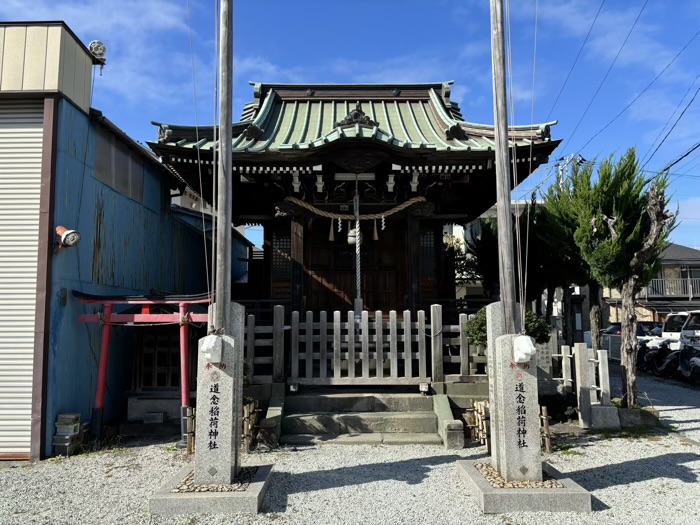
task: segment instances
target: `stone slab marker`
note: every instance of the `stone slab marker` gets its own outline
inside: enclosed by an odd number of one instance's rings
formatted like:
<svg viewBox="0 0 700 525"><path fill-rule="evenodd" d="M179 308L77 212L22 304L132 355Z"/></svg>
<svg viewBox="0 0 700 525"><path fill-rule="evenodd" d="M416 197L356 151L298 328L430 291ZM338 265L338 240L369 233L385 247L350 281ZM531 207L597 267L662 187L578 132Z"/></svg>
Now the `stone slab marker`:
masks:
<svg viewBox="0 0 700 525"><path fill-rule="evenodd" d="M500 413L496 393L498 379L501 375L498 371L498 360L496 357L496 341L498 337L505 335L505 324L501 302L495 302L486 306L487 334L487 363L489 386L490 430L490 438L492 453L492 464L496 470L499 470L499 460L498 456L495 452L498 448L498 442L503 433L501 425ZM516 330L520 330L520 318L516 316Z"/></svg>
<svg viewBox="0 0 700 525"><path fill-rule="evenodd" d="M195 467L195 484L231 484L238 473L241 436L241 425L245 307L232 302L230 335L210 335L200 340L198 356Z"/></svg>
<svg viewBox="0 0 700 525"><path fill-rule="evenodd" d="M540 442L537 363L536 356L532 356L528 362L517 363L513 357L515 335L505 335L496 339L495 348L497 359L497 378L495 393L498 400L499 422L502 432L499 437L497 446L492 454L492 460L497 457L499 474L507 481L542 481L542 463Z"/></svg>

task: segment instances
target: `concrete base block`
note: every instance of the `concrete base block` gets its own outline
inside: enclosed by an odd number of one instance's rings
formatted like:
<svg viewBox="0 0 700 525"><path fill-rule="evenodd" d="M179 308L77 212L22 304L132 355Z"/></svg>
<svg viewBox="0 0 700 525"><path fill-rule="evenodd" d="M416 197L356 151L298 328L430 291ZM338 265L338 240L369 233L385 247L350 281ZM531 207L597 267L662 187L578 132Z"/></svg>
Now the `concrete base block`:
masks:
<svg viewBox="0 0 700 525"><path fill-rule="evenodd" d="M288 434L282 436L280 442L285 445L292 446L306 446L326 444L339 445L363 445L367 444L372 445L415 445L419 444L426 445L439 445L443 443L442 438L436 433L357 433L355 434Z"/></svg>
<svg viewBox="0 0 700 525"><path fill-rule="evenodd" d="M168 516L199 513L208 514L229 514L242 513L255 514L259 512L269 481L272 465L259 466L253 479L245 491L231 492L210 492L172 493L171 490L177 487L193 469L193 465L188 465L183 468L165 484L161 488L149 501L149 510L151 514Z"/></svg>
<svg viewBox="0 0 700 525"><path fill-rule="evenodd" d="M564 488L521 488L517 489L509 488L495 488L488 482L476 468L473 461L457 461L457 469L460 476L464 481L468 490L475 499L481 510L486 514L496 514L512 512L591 512L591 497L590 493L546 463L542 463L544 471L562 484Z"/></svg>
<svg viewBox="0 0 700 525"><path fill-rule="evenodd" d="M613 406L592 405L592 411L591 428L597 430L618 430L621 428L620 423L620 418L618 412L618 407Z"/></svg>
<svg viewBox="0 0 700 525"><path fill-rule="evenodd" d="M632 408L619 408L618 411L620 422L622 428L647 427L655 427L659 425L658 411L646 409Z"/></svg>

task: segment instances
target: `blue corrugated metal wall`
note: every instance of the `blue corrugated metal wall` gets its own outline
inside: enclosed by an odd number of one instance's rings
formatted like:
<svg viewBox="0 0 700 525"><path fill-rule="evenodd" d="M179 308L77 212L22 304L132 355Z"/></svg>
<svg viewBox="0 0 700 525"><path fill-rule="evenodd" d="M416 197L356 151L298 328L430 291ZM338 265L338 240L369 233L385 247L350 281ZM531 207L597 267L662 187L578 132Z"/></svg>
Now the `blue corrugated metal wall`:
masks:
<svg viewBox="0 0 700 525"><path fill-rule="evenodd" d="M58 112L57 154L54 223L80 232L83 238L77 247L64 249L52 259L50 344L47 374L46 451L52 453L51 439L57 414L65 412L80 412L85 420L90 417L94 400L100 344L100 326L78 323L79 314L99 311L94 306L78 304L71 294L74 289L93 294L140 294L155 289L176 293L201 293L207 291L202 235L173 217L170 212L167 184L160 172L146 163L144 177L144 204L137 203L95 179L95 123L66 100L61 99ZM133 331L137 328L117 327L112 330L105 409L105 421L122 416L125 408L125 392L130 386Z"/></svg>

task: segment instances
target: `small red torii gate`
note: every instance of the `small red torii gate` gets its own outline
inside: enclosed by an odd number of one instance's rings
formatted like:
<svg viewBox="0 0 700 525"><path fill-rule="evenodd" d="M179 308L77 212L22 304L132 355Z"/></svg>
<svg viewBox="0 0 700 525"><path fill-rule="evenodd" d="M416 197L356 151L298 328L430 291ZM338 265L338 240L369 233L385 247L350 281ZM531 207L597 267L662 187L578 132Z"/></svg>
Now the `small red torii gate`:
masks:
<svg viewBox="0 0 700 525"><path fill-rule="evenodd" d="M189 295L118 296L102 296L87 294L74 289L73 294L81 304L102 304L102 311L94 314L81 314L77 320L86 323L100 323L102 327L98 374L94 406L92 411L91 432L93 438L101 439L104 407L104 396L106 388L108 359L112 325L134 325L145 324L152 325L179 324L180 328L181 419L182 440L186 441L187 428L186 423L187 411L190 405L189 364L189 324L193 322L198 323L208 323L208 314L189 312L191 304L212 304L211 294ZM136 314L118 313L113 312L114 305L141 305L141 313ZM179 311L171 314L151 313L152 305L178 305Z"/></svg>

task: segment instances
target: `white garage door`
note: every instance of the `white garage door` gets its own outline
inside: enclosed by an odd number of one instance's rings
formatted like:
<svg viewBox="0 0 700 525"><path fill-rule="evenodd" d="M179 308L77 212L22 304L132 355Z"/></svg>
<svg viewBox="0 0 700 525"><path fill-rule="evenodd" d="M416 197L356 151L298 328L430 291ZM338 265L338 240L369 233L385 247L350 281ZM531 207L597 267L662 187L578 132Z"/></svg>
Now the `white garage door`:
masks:
<svg viewBox="0 0 700 525"><path fill-rule="evenodd" d="M43 123L43 102L20 102L8 101L0 103L0 457L30 453L31 430L32 382L37 274Z"/></svg>

